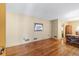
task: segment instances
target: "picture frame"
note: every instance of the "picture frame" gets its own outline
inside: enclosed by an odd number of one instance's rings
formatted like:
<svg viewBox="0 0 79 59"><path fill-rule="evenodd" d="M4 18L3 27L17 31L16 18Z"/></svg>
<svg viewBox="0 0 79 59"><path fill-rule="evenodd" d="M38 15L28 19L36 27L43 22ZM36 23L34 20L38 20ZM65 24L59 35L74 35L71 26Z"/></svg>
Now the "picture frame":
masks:
<svg viewBox="0 0 79 59"><path fill-rule="evenodd" d="M41 23L34 23L34 31L43 31L43 24Z"/></svg>

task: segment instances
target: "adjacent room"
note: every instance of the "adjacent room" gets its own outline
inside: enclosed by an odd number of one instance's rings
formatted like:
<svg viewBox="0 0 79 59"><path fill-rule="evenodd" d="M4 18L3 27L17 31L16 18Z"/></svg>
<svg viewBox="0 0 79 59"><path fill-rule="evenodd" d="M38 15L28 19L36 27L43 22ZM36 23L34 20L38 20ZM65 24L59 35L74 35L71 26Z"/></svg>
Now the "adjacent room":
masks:
<svg viewBox="0 0 79 59"><path fill-rule="evenodd" d="M6 6L6 52L7 56L79 56L79 4L75 3L15 3L11 4L7 3Z"/></svg>

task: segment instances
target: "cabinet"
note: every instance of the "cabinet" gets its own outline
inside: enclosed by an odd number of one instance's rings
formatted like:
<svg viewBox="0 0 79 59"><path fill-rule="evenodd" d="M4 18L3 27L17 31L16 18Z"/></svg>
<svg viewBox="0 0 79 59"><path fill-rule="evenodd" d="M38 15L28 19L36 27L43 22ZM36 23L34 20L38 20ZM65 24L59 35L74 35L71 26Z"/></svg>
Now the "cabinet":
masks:
<svg viewBox="0 0 79 59"><path fill-rule="evenodd" d="M65 35L70 34L72 34L72 26L70 25L66 25L65 30Z"/></svg>

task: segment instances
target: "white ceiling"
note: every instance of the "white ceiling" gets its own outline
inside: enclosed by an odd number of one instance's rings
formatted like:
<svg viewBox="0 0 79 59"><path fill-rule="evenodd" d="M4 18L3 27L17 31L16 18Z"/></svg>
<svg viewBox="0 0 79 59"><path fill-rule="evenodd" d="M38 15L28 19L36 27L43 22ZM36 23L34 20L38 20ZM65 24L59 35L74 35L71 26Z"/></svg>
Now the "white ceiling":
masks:
<svg viewBox="0 0 79 59"><path fill-rule="evenodd" d="M17 4L13 3L15 4L7 4L7 8L6 6L7 10L6 8L7 12L16 13L20 13L32 16L40 18L52 20L52 19L61 18L59 19L67 18L71 18L78 19L79 15L79 4L77 3L29 3L23 4L25 3L21 4L23 3L15 3Z"/></svg>

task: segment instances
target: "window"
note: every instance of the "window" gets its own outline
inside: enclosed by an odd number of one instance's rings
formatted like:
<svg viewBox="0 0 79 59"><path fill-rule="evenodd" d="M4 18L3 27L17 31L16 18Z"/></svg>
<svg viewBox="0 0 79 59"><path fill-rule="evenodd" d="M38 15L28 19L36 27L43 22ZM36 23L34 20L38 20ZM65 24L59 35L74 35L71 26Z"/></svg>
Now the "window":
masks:
<svg viewBox="0 0 79 59"><path fill-rule="evenodd" d="M43 24L39 23L35 23L34 26L34 31L42 31L43 29Z"/></svg>

